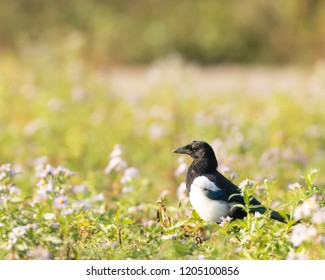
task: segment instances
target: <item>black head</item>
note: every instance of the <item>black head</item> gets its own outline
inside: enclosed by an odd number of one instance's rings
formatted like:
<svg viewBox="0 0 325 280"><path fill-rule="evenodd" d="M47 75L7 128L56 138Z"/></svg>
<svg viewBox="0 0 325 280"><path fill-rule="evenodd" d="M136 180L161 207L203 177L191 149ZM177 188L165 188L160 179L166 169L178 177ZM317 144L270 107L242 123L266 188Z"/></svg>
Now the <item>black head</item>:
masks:
<svg viewBox="0 0 325 280"><path fill-rule="evenodd" d="M215 165L215 169L216 168L218 164L214 152L212 148L208 143L201 141L193 141L193 142L185 146L178 148L173 151L174 153L185 154L186 154L192 157L195 161L201 160L205 160L211 164L211 165Z"/></svg>

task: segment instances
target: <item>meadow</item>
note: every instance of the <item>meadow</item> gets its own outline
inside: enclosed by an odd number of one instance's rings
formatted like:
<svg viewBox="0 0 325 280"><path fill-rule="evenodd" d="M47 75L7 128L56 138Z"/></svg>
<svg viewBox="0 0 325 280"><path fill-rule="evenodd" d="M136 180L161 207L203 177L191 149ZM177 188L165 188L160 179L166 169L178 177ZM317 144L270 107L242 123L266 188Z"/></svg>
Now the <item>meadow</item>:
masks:
<svg viewBox="0 0 325 280"><path fill-rule="evenodd" d="M321 62L303 73L303 79L292 82L290 74L268 81L258 68L252 73L256 78L251 80L240 71L228 69L229 75L224 78L222 70L205 75L204 69L176 58L160 60L141 70L142 76L135 70L123 70L114 81L114 70L84 61L81 50L83 41L77 34L73 34L54 49L44 45L44 50L26 46L20 53L9 51L2 56L0 66L0 259L325 259L324 215L325 115L325 67ZM173 149L195 140L206 140L214 147L222 173L244 189L244 195L253 194L268 207L291 214L302 222L295 226L293 220L285 224L271 220L267 215L249 215L242 221L225 221L220 225L203 222L192 209L184 191L185 171L191 159L172 154ZM272 73L283 71L275 68Z"/></svg>

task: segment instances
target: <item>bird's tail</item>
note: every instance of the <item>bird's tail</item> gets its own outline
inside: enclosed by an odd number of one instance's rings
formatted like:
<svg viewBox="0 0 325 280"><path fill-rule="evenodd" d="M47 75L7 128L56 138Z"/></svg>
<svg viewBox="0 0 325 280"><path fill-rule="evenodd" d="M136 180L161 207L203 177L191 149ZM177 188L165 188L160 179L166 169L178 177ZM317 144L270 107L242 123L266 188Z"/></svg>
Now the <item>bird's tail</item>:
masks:
<svg viewBox="0 0 325 280"><path fill-rule="evenodd" d="M270 210L270 217L275 220L285 223L286 223L291 220L292 220L292 218L291 216L287 214L283 214L271 209ZM264 207L259 207L251 210L253 211L251 212L258 212L262 214L263 214L268 210Z"/></svg>

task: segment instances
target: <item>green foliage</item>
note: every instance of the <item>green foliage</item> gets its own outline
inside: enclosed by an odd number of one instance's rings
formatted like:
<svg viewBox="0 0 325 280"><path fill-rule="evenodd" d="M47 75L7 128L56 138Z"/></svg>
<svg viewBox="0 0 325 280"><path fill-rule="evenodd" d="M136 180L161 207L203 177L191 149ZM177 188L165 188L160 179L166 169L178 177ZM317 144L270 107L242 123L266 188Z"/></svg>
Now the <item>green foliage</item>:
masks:
<svg viewBox="0 0 325 280"><path fill-rule="evenodd" d="M179 1L139 0L135 1L123 0L90 1L84 0L73 1L41 0L18 0L12 1L0 0L0 33L2 49L11 48L25 53L27 45L39 45L39 50L48 45L55 45L57 50L63 44L66 51L78 45L82 46L79 51L99 64L105 62L149 62L172 53L178 53L184 58L208 64L219 62L265 62L269 63L298 62L312 62L324 56L324 37L323 22L325 7L324 1L286 0L268 1L254 0L241 2L232 0L225 1L195 0Z"/></svg>

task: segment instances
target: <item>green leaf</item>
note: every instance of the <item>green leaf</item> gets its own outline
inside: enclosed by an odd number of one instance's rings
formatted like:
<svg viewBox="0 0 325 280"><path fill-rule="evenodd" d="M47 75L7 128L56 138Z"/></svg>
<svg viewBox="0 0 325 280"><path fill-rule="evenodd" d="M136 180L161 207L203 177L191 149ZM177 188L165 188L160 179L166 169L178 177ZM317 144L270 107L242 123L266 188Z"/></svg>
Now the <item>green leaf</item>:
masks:
<svg viewBox="0 0 325 280"><path fill-rule="evenodd" d="M20 203L24 201L21 197L14 197L10 199L10 202L13 203Z"/></svg>
<svg viewBox="0 0 325 280"><path fill-rule="evenodd" d="M22 244L18 244L15 246L18 251L25 251L29 248L28 247L26 243L20 243Z"/></svg>
<svg viewBox="0 0 325 280"><path fill-rule="evenodd" d="M48 212L50 213L45 213L43 216L44 219L47 220L52 220L56 218L56 217L55 213L54 213Z"/></svg>

